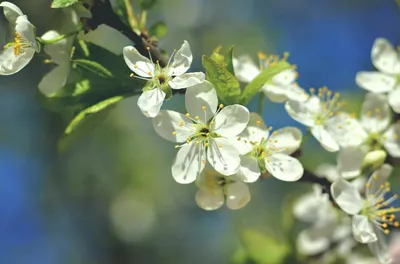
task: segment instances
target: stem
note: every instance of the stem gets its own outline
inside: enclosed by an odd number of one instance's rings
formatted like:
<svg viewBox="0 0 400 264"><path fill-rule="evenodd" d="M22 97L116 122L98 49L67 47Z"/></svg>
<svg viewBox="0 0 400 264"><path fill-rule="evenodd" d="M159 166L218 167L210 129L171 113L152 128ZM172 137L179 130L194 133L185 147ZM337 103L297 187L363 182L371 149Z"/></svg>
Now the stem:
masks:
<svg viewBox="0 0 400 264"><path fill-rule="evenodd" d="M133 31L136 27L137 29L138 24L134 14L134 12L131 0L124 0L125 5L127 13L129 23Z"/></svg>
<svg viewBox="0 0 400 264"><path fill-rule="evenodd" d="M80 30L76 31L74 31L67 34L61 35L60 36L50 40L46 40L42 38L37 37L36 39L42 44L44 45L49 44L53 44L58 42L64 39L74 35L78 33Z"/></svg>
<svg viewBox="0 0 400 264"><path fill-rule="evenodd" d="M263 107L265 100L265 96L263 92L261 92L259 97L258 104L258 108L257 112L261 117L262 115Z"/></svg>
<svg viewBox="0 0 400 264"><path fill-rule="evenodd" d="M302 148L310 138L311 137L311 133L310 128L307 128L307 134L303 137L302 144L301 142L300 148Z"/></svg>

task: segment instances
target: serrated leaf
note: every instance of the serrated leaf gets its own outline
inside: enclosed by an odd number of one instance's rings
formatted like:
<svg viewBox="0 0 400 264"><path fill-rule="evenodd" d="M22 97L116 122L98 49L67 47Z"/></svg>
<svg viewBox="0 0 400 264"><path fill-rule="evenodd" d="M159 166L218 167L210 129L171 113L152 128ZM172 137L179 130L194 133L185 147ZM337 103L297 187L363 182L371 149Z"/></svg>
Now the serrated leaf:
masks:
<svg viewBox="0 0 400 264"><path fill-rule="evenodd" d="M240 240L243 247L247 253L247 256L255 262L262 264L276 264L281 262L289 252L287 245L280 243L270 236L257 230L253 229L241 229L240 232Z"/></svg>
<svg viewBox="0 0 400 264"><path fill-rule="evenodd" d="M210 58L212 60L216 63L222 67L225 67L224 61L224 57L220 52L222 48L222 46L217 46L212 52Z"/></svg>
<svg viewBox="0 0 400 264"><path fill-rule="evenodd" d="M241 91L239 82L237 80L234 75L233 75L227 70L223 66L219 65L210 58L206 56L203 56L202 61L203 65L206 70L206 75L207 79L215 86L217 93L218 97L223 103L228 104L232 104L239 103Z"/></svg>
<svg viewBox="0 0 400 264"><path fill-rule="evenodd" d="M273 77L277 74L286 69L287 69L291 68L291 64L284 60L282 60L275 63L264 70L258 75L248 84L247 85L244 90L241 97L241 104L246 105L259 91L264 84L272 80Z"/></svg>
<svg viewBox="0 0 400 264"><path fill-rule="evenodd" d="M70 6L79 2L79 0L53 0L52 4L51 5L52 8L64 8Z"/></svg>
<svg viewBox="0 0 400 264"><path fill-rule="evenodd" d="M163 37L167 34L168 30L166 24L162 21L158 21L150 27L149 32L150 36L153 36L158 38L159 39Z"/></svg>
<svg viewBox="0 0 400 264"><path fill-rule="evenodd" d="M89 107L82 111L77 115L76 115L67 127L64 132L67 135L71 134L77 127L87 116L98 112L118 102L123 99L123 96L117 96L105 100L98 103L94 105Z"/></svg>
<svg viewBox="0 0 400 264"><path fill-rule="evenodd" d="M102 77L113 77L113 74L109 70L99 63L94 61L87 60L81 59L76 59L78 60L73 60L73 63L76 65L81 67L98 75Z"/></svg>
<svg viewBox="0 0 400 264"><path fill-rule="evenodd" d="M229 47L225 54L224 59L224 63L225 67L231 74L235 76L233 64L233 54L234 46L230 46L232 47Z"/></svg>

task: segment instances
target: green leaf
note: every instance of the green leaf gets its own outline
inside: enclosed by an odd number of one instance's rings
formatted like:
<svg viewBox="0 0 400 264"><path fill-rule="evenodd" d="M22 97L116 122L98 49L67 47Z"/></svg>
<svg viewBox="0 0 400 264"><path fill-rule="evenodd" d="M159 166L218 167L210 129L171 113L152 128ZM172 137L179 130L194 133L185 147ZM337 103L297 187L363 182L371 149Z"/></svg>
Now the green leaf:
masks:
<svg viewBox="0 0 400 264"><path fill-rule="evenodd" d="M87 42L81 39L78 42L81 49L85 57L89 57L90 56L90 52L88 47L86 43ZM72 57L71 58L72 60Z"/></svg>
<svg viewBox="0 0 400 264"><path fill-rule="evenodd" d="M256 95L264 84L272 80L273 77L277 74L286 69L287 69L291 68L291 64L284 60L282 60L275 63L264 70L247 85L244 90L241 97L241 104L246 105L247 105L250 100Z"/></svg>
<svg viewBox="0 0 400 264"><path fill-rule="evenodd" d="M149 32L150 36L153 36L158 38L159 39L163 37L167 34L168 30L166 25L164 22L160 21L158 21L150 27Z"/></svg>
<svg viewBox="0 0 400 264"><path fill-rule="evenodd" d="M99 63L94 61L87 60L81 59L76 59L78 60L73 60L73 63L76 65L81 67L98 75L102 77L113 77L113 74L109 70Z"/></svg>
<svg viewBox="0 0 400 264"><path fill-rule="evenodd" d="M51 5L52 8L64 8L70 6L79 2L79 0L53 0L52 4Z"/></svg>
<svg viewBox="0 0 400 264"><path fill-rule="evenodd" d="M98 103L94 105L89 107L82 111L77 115L76 115L67 127L64 133L67 135L71 134L78 126L82 121L90 115L101 111L106 108L118 102L124 98L123 96L117 96L105 100Z"/></svg>
<svg viewBox="0 0 400 264"><path fill-rule="evenodd" d="M227 70L222 66L213 61L212 59L206 56L203 56L202 61L203 65L206 70L206 75L207 79L215 86L217 93L219 99L224 103L229 105L232 104L239 103L241 90L240 85L236 78Z"/></svg>
<svg viewBox="0 0 400 264"><path fill-rule="evenodd" d="M247 256L255 262L261 264L274 264L281 263L289 252L287 245L280 243L270 236L257 230L251 229L241 229L240 232L240 240L243 247L247 253Z"/></svg>
<svg viewBox="0 0 400 264"><path fill-rule="evenodd" d="M213 50L211 54L210 59L214 61L214 62L222 67L225 67L225 61L224 56L220 54L220 52L222 48L222 46L218 46Z"/></svg>
<svg viewBox="0 0 400 264"><path fill-rule="evenodd" d="M232 47L229 47L225 54L224 59L224 63L225 67L231 74L235 76L233 64L233 54L234 46L230 46Z"/></svg>
<svg viewBox="0 0 400 264"><path fill-rule="evenodd" d="M138 3L142 10L148 10L150 9L156 4L157 0L138 0Z"/></svg>

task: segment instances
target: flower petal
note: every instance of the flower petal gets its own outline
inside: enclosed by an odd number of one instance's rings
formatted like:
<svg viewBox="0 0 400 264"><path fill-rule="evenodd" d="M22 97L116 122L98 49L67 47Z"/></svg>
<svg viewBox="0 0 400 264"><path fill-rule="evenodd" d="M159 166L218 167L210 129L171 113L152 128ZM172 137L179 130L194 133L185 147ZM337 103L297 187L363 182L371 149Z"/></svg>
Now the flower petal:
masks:
<svg viewBox="0 0 400 264"><path fill-rule="evenodd" d="M145 116L150 117L152 118L156 116L160 110L166 94L160 89L156 88L151 90L143 92L140 96L137 103L142 112Z"/></svg>
<svg viewBox="0 0 400 264"><path fill-rule="evenodd" d="M266 126L262 118L259 114L252 112L254 113L250 113L250 118L248 124L244 130L238 137L237 147L242 155L248 154L253 148L253 144L260 144L263 140L268 138L269 130Z"/></svg>
<svg viewBox="0 0 400 264"><path fill-rule="evenodd" d="M22 38L26 41L28 41L31 47L36 51L38 51L37 49L37 45L35 32L36 30L34 25L30 23L25 15L23 16L19 16L16 21L16 24L15 31L20 34Z"/></svg>
<svg viewBox="0 0 400 264"><path fill-rule="evenodd" d="M186 90L185 97L185 102L186 108L189 114L194 118L198 116L200 121L205 124L207 122L213 117L216 110L218 106L218 100L216 91L211 83L207 81L202 82L204 83L200 83ZM205 110L202 108L205 107Z"/></svg>
<svg viewBox="0 0 400 264"><path fill-rule="evenodd" d="M341 113L336 115L329 119L326 123L326 128L328 132L342 148L354 147L358 147L366 141L368 135L361 123L355 118L346 113Z"/></svg>
<svg viewBox="0 0 400 264"><path fill-rule="evenodd" d="M397 253L397 258L398 256L398 252L397 252L393 255L389 254L391 253L388 247L384 233L380 230L378 228L374 227L374 231L377 236L377 240L374 242L368 244L368 246L372 254L373 254L380 264L392 264L399 263L393 259L394 256L395 258ZM392 241L391 244L393 243Z"/></svg>
<svg viewBox="0 0 400 264"><path fill-rule="evenodd" d="M44 76L40 82L38 86L40 91L45 95L49 97L53 95L59 91L60 89L64 87L67 82L68 77L70 72L70 65L68 64L64 64L56 67Z"/></svg>
<svg viewBox="0 0 400 264"><path fill-rule="evenodd" d="M3 12L6 18L10 23L14 24L19 16L23 16L24 15L20 8L15 5L15 4L8 2L5 1L0 3L0 7L3 7Z"/></svg>
<svg viewBox="0 0 400 264"><path fill-rule="evenodd" d="M329 164L323 163L316 168L315 173L317 176L326 178L327 179L331 182L335 181L337 179L341 176L338 170L337 166L336 166Z"/></svg>
<svg viewBox="0 0 400 264"><path fill-rule="evenodd" d="M277 153L266 157L266 168L271 175L280 180L284 181L288 181L290 182L299 180L303 176L304 170L302 165L297 159L285 154Z"/></svg>
<svg viewBox="0 0 400 264"><path fill-rule="evenodd" d="M389 127L389 128L383 135L383 144L385 148L392 157L399 158L400 156L400 124L396 123Z"/></svg>
<svg viewBox="0 0 400 264"><path fill-rule="evenodd" d="M271 147L271 151L276 152L277 152L289 155L293 153L300 147L302 140L302 134L300 130L295 127L284 127L273 132L266 143L267 147Z"/></svg>
<svg viewBox="0 0 400 264"><path fill-rule="evenodd" d="M9 47L9 48L1 52L0 53L0 75L9 75L14 74L18 72L24 68L31 60L35 54L35 50L30 48L24 50L24 52L18 56L15 56L13 49L13 47Z"/></svg>
<svg viewBox="0 0 400 264"><path fill-rule="evenodd" d="M184 73L190 68L193 58L189 43L185 40L182 45L180 49L176 52L173 58L173 61L169 67L171 72L170 71L170 75L178 76Z"/></svg>
<svg viewBox="0 0 400 264"><path fill-rule="evenodd" d="M359 148L344 148L339 151L337 158L338 169L343 179L352 179L360 175L362 167L362 165L364 157L364 152Z"/></svg>
<svg viewBox="0 0 400 264"><path fill-rule="evenodd" d="M240 159L239 152L230 140L223 138L214 138L209 140L209 144L207 152L207 157L209 162L214 169L223 175L227 175L226 176L235 174L239 169L240 163Z"/></svg>
<svg viewBox="0 0 400 264"><path fill-rule="evenodd" d="M290 68L291 69L288 69L284 70L273 76L272 81L272 83L279 85L285 86L291 84L296 80L297 76L297 75L296 71Z"/></svg>
<svg viewBox="0 0 400 264"><path fill-rule="evenodd" d="M385 186L387 181L393 170L392 166L388 164L383 164L379 169L374 172L368 180L367 184L366 185L365 192L366 196L369 201L374 202L380 199L384 194L384 189L381 188L382 185Z"/></svg>
<svg viewBox="0 0 400 264"><path fill-rule="evenodd" d="M312 135L317 139L323 148L330 152L335 152L339 150L339 146L335 139L332 136L322 125L317 125L313 127L312 126L311 131Z"/></svg>
<svg viewBox="0 0 400 264"><path fill-rule="evenodd" d="M358 72L356 76L356 81L357 85L371 92L378 93L382 93L391 91L394 87L396 83L396 79L392 76L379 72L369 72L361 71L363 72Z"/></svg>
<svg viewBox="0 0 400 264"><path fill-rule="evenodd" d="M227 207L233 210L239 209L243 207L250 201L251 197L250 192L248 187L245 183L241 182L234 182L236 183L229 184L226 191L227 195L226 197L226 201Z"/></svg>
<svg viewBox="0 0 400 264"><path fill-rule="evenodd" d="M285 108L288 113L292 118L298 122L303 124L303 125L311 127L314 126L315 122L315 114L318 114L321 110L319 97L313 96L306 100L308 101L302 102L295 100L288 100L285 105Z"/></svg>
<svg viewBox="0 0 400 264"><path fill-rule="evenodd" d="M249 83L250 82L261 72L259 68L252 60L248 55L243 55L237 58L233 58L233 65L236 78L240 81L245 83Z"/></svg>
<svg viewBox="0 0 400 264"><path fill-rule="evenodd" d="M391 118L390 108L385 95L381 94L367 93L362 106L361 115L361 122L365 129L370 132L381 132L389 126Z"/></svg>
<svg viewBox="0 0 400 264"><path fill-rule="evenodd" d="M342 178L338 178L332 183L331 188L331 193L333 198L342 210L349 214L354 215L358 213L362 209L363 205L363 201L358 190L350 183Z"/></svg>
<svg viewBox="0 0 400 264"><path fill-rule="evenodd" d="M215 116L214 121L214 125L213 127L215 132L222 135L224 137L234 137L238 135L245 129L249 122L250 116L248 109L242 105L234 104L235 105L230 105L224 108Z"/></svg>
<svg viewBox="0 0 400 264"><path fill-rule="evenodd" d="M375 40L372 48L371 55L372 62L377 69L382 72L390 74L400 74L400 64L397 52L392 45L387 39L379 38Z"/></svg>
<svg viewBox="0 0 400 264"><path fill-rule="evenodd" d="M330 244L330 240L327 236L319 235L318 232L312 232L315 231L311 229L307 229L300 232L297 238L296 244L297 246L298 251L303 254L312 256L316 255L325 251L329 248Z"/></svg>
<svg viewBox="0 0 400 264"><path fill-rule="evenodd" d="M168 110L161 110L158 114L153 120L153 126L155 130L159 135L165 139L170 141L179 143L184 142L193 134L192 126L193 122L188 118L186 116L174 111Z"/></svg>
<svg viewBox="0 0 400 264"><path fill-rule="evenodd" d="M369 221L367 216L361 215L354 215L353 218L352 225L353 235L355 239L359 242L364 244L373 242L377 241L377 237L376 233L375 233L372 225Z"/></svg>
<svg viewBox="0 0 400 264"><path fill-rule="evenodd" d="M223 190L217 190L213 192L207 190L201 189L199 190L198 190L195 196L195 199L198 206L203 209L207 211L210 211L219 209L224 203L224 197Z"/></svg>
<svg viewBox="0 0 400 264"><path fill-rule="evenodd" d="M394 112L399 113L400 113L400 86L396 86L394 90L390 92L389 91L388 97L388 101Z"/></svg>
<svg viewBox="0 0 400 264"><path fill-rule="evenodd" d="M297 199L293 207L293 213L296 218L304 222L312 223L316 221L319 215L319 211L322 205L328 204L329 202L327 194L323 194L320 185L313 185L313 192L308 193L301 196Z"/></svg>
<svg viewBox="0 0 400 264"><path fill-rule="evenodd" d="M52 61L58 64L62 64L69 63L70 57L71 48L72 48L73 37L69 37L71 38L66 38L59 41L53 44L49 44L45 45L43 49L44 49L45 53L49 55L50 56ZM56 38L60 36L61 34L54 30L50 30L45 33L41 38L45 40L51 40Z"/></svg>
<svg viewBox="0 0 400 264"><path fill-rule="evenodd" d="M238 174L242 177L244 182L255 182L259 177L261 175L257 159L253 157L249 156L241 156L240 168L239 169Z"/></svg>
<svg viewBox="0 0 400 264"><path fill-rule="evenodd" d="M265 84L261 89L264 93L269 99L269 100L273 102L280 103L284 102L289 98L286 96L286 92L287 86L283 86L274 84Z"/></svg>
<svg viewBox="0 0 400 264"><path fill-rule="evenodd" d="M193 183L203 170L205 166L206 160L206 154L204 148L201 144L190 143L184 145L180 148L174 161L172 167L172 175L177 182L183 184Z"/></svg>
<svg viewBox="0 0 400 264"><path fill-rule="evenodd" d="M123 53L124 59L129 68L136 74L142 77L151 78L154 74L154 64L147 58L143 56L139 53L135 47L131 46L128 46L123 48Z"/></svg>
<svg viewBox="0 0 400 264"><path fill-rule="evenodd" d="M205 80L205 76L203 72L196 72L192 73L185 73L181 75L175 77L168 83L171 88L174 89L179 89L188 88L196 85L203 82Z"/></svg>

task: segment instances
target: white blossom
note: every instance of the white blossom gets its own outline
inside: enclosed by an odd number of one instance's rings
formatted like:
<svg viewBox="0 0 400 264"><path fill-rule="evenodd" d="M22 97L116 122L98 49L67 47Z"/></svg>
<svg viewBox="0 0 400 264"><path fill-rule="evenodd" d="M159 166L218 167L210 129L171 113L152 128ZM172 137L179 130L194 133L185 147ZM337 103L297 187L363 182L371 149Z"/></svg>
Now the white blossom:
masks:
<svg viewBox="0 0 400 264"><path fill-rule="evenodd" d="M261 90L272 102L283 102L289 99L293 100L302 101L307 100L307 93L295 82L298 74L293 68L289 68L280 72L273 77L271 81L262 86ZM278 58L275 56L267 58L264 54L260 53L259 55L260 63L259 67L255 64L249 56L245 55L233 59L234 71L237 79L242 82L248 83L250 82L265 69L271 66Z"/></svg>
<svg viewBox="0 0 400 264"><path fill-rule="evenodd" d="M150 60L139 53L136 48L132 46L128 46L123 49L123 53L125 61L129 68L136 74L138 78L147 80L148 83L138 100L138 105L144 115L151 117L155 117L159 111L164 100L169 98L171 95L171 89L181 89L191 87L204 81L205 77L203 72L186 73L189 68L190 68L193 58L190 47L188 42L185 40L180 49L172 54L166 67L160 67L159 63L154 63Z"/></svg>
<svg viewBox="0 0 400 264"><path fill-rule="evenodd" d="M277 130L271 133L259 115L255 113L251 113L249 122L247 127L238 137L237 146L241 154L241 159L240 174L244 177L246 182L252 182L256 181L262 172L268 172L277 179L285 181L297 181L303 175L304 169L300 162L296 158L289 156L298 149L301 143L302 139L301 131L294 127L285 127Z"/></svg>
<svg viewBox="0 0 400 264"><path fill-rule="evenodd" d="M301 102L293 100L288 100L285 105L286 110L291 117L298 122L310 128L312 134L327 151L334 152L339 151L339 145L327 128L330 121L342 104L338 101L340 96L339 93L333 93L325 87L318 89L318 94L314 94L314 89L310 89L312 94L309 99L304 102Z"/></svg>
<svg viewBox="0 0 400 264"><path fill-rule="evenodd" d="M226 202L227 207L234 210L242 208L250 201L251 197L248 186L244 183L242 178L238 175L226 176L219 173L211 168L205 168L196 181L196 183L199 189L196 194L195 199L198 206L205 210L214 210L218 209Z"/></svg>
<svg viewBox="0 0 400 264"><path fill-rule="evenodd" d="M399 208L392 207L392 203L399 197L396 194L387 199L385 196L390 190L390 184L386 181L392 171L392 167L384 163L381 168L374 172L368 181L365 187L365 199L361 198L360 192L350 183L340 178L335 181L331 186L331 194L335 201L342 210L352 216L352 228L354 237L359 243L368 244L371 251L381 264L391 263L391 258L389 254L384 234L389 234L389 226L399 227L399 223L396 220L394 213L399 212Z"/></svg>
<svg viewBox="0 0 400 264"><path fill-rule="evenodd" d="M157 133L162 137L170 141L184 144L176 146L179 150L172 166L172 174L176 181L180 183L190 183L194 181L204 168L207 160L215 170L224 175L230 175L234 174L238 171L240 163L240 157L234 141L238 135L244 130L249 120L249 112L246 107L239 105L232 105L224 107L221 103L218 107L218 101L216 92L212 84L207 81L205 81L187 90L185 96L186 106L188 113L184 115L174 111L166 110L162 110L153 120L153 125Z"/></svg>
<svg viewBox="0 0 400 264"><path fill-rule="evenodd" d="M388 101L395 112L400 113L400 86L399 82L400 76L400 61L398 53L389 41L383 38L377 38L373 44L371 55L372 63L378 71L368 71L370 72L363 71L356 74L356 83L361 87L371 92L378 93L388 93Z"/></svg>
<svg viewBox="0 0 400 264"><path fill-rule="evenodd" d="M17 73L29 63L34 56L35 52L39 52L39 47L36 41L35 28L29 21L26 15L23 14L20 8L9 2L1 2L0 5L3 9L4 15L8 22L9 31L13 36L7 36L9 40L10 38L14 39L3 47L5 48L0 50L0 75L9 75Z"/></svg>

